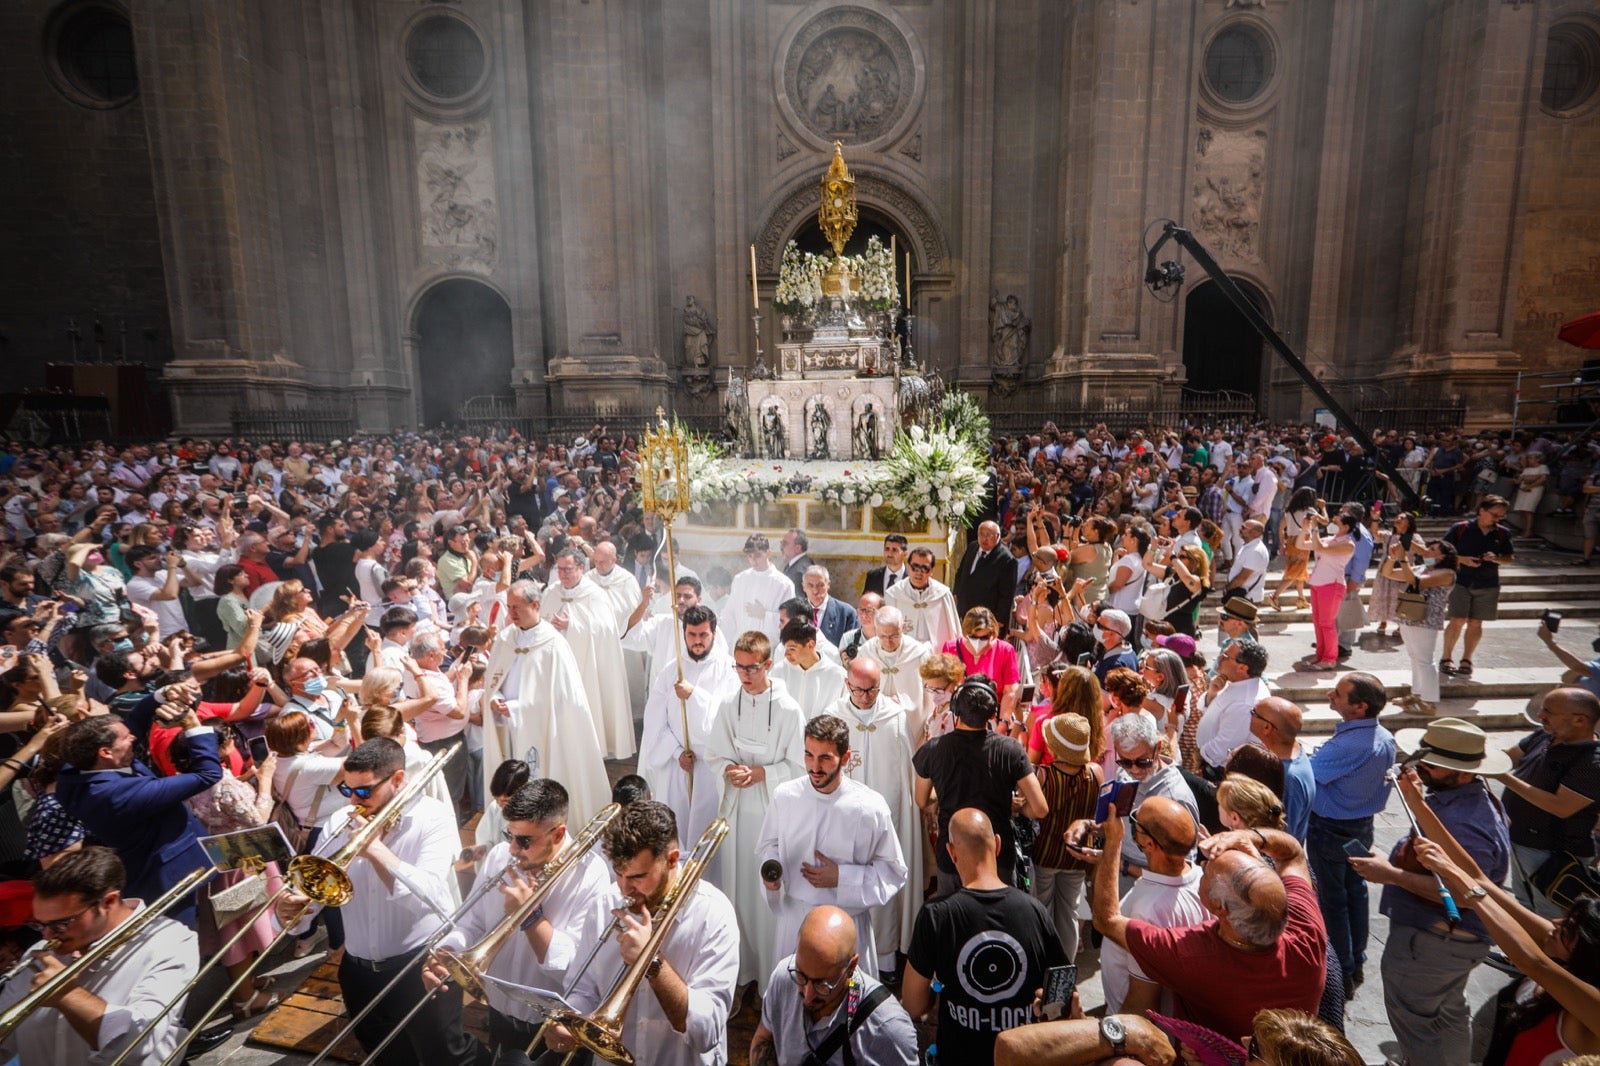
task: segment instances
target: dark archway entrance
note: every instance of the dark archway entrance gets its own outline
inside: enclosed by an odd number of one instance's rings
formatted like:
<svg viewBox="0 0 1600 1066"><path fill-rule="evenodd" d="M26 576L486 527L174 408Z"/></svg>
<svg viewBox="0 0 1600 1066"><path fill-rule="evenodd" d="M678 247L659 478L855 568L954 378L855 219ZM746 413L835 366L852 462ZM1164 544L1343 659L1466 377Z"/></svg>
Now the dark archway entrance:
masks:
<svg viewBox="0 0 1600 1066"><path fill-rule="evenodd" d="M1192 289L1186 297L1184 324L1183 359L1189 388L1198 391L1226 390L1256 396L1261 394L1264 340L1214 282L1208 280ZM1235 283L1254 306L1271 323L1264 295L1247 281L1234 277Z"/></svg>
<svg viewBox="0 0 1600 1066"><path fill-rule="evenodd" d="M504 299L488 285L468 279L449 279L430 288L418 305L415 319L418 338L419 386L422 425L457 422L462 403L475 396L496 395L510 397L513 360L511 313Z"/></svg>
<svg viewBox="0 0 1600 1066"><path fill-rule="evenodd" d="M887 216L866 205L859 205L857 225L844 249L845 256L859 255L864 252L871 237L877 236L886 248L891 246L892 238L897 238L895 269L897 283L902 293L906 291L906 255L911 249L906 233ZM794 235L793 239L802 252L831 256L832 248L813 215Z"/></svg>

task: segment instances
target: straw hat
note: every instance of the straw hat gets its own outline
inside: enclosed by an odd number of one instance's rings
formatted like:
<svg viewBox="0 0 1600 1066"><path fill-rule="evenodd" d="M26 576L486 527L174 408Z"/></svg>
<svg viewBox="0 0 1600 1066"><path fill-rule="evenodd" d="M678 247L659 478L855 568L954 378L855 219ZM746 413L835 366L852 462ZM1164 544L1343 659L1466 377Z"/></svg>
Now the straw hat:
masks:
<svg viewBox="0 0 1600 1066"><path fill-rule="evenodd" d="M1419 761L1435 767L1480 775L1491 776L1506 773L1513 767L1510 757L1502 751L1489 748L1487 735L1478 727L1459 718L1448 717L1435 720L1424 729L1408 729L1397 731L1395 738L1397 747Z"/></svg>
<svg viewBox="0 0 1600 1066"><path fill-rule="evenodd" d="M1087 764L1089 756L1090 725L1083 716L1073 713L1053 715L1043 724L1041 732L1054 761L1070 766L1082 766Z"/></svg>

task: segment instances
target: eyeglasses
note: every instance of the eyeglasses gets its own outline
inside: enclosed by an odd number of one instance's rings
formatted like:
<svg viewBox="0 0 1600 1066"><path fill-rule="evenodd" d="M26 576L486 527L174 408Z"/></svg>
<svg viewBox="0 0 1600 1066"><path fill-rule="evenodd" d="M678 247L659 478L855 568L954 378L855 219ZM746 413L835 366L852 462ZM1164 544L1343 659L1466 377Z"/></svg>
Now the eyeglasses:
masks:
<svg viewBox="0 0 1600 1066"><path fill-rule="evenodd" d="M1260 714L1253 708L1249 711L1252 719L1259 720L1263 722L1268 728L1275 728L1275 723L1270 719Z"/></svg>
<svg viewBox="0 0 1600 1066"><path fill-rule="evenodd" d="M867 687L860 687L852 685L846 685L851 692L863 696L879 691L881 685L875 685Z"/></svg>
<svg viewBox="0 0 1600 1066"><path fill-rule="evenodd" d="M1116 765L1123 769L1131 769L1136 767L1140 769L1147 769L1154 765L1155 761L1154 757L1146 757L1135 759L1127 759L1119 757L1115 759Z"/></svg>
<svg viewBox="0 0 1600 1066"><path fill-rule="evenodd" d="M501 834L505 842L514 844L517 849L523 851L530 850L536 838L534 834L514 834L508 829L504 829Z"/></svg>
<svg viewBox="0 0 1600 1066"><path fill-rule="evenodd" d="M735 663L734 668L737 673L744 674L753 674L765 668L767 664L763 663L743 664Z"/></svg>
<svg viewBox="0 0 1600 1066"><path fill-rule="evenodd" d="M809 985L825 995L829 995L836 990L845 979L845 974L841 974L831 981L808 977L799 971L791 964L788 968L788 974L793 982L802 989Z"/></svg>
<svg viewBox="0 0 1600 1066"><path fill-rule="evenodd" d="M346 798L354 797L364 800L369 799L380 786L379 784L352 787L342 782L337 785L337 789L342 796Z"/></svg>
<svg viewBox="0 0 1600 1066"><path fill-rule="evenodd" d="M933 569L931 565L909 563L908 568L911 572L930 573Z"/></svg>
<svg viewBox="0 0 1600 1066"><path fill-rule="evenodd" d="M79 911L67 917L48 921L34 921L29 923L30 927L36 930L47 939L52 939L63 933L74 923L105 900L103 896Z"/></svg>
<svg viewBox="0 0 1600 1066"><path fill-rule="evenodd" d="M1247 1060L1253 1062L1267 1062L1265 1058L1252 1035L1247 1035L1244 1041L1244 1045L1247 1052Z"/></svg>

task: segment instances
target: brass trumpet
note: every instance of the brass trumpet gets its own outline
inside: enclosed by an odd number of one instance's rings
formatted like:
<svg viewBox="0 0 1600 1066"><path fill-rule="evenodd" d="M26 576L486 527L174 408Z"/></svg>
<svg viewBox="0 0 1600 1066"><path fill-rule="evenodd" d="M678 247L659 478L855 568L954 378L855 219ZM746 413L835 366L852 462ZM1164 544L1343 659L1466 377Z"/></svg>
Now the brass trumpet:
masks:
<svg viewBox="0 0 1600 1066"><path fill-rule="evenodd" d="M207 866L191 872L165 893L90 946L64 968L39 987L30 991L0 1014L0 1042L8 1040L20 1025L36 1010L55 999L75 984L84 973L139 935L148 925L214 875L215 867ZM31 955L11 971L14 973L32 959Z"/></svg>
<svg viewBox="0 0 1600 1066"><path fill-rule="evenodd" d="M608 1062L632 1066L636 1060L621 1038L623 1019L651 961L674 926L679 913L729 832L727 820L719 817L707 828L684 864L679 876L658 907L653 918L651 934L633 965L625 968L606 998L592 1014L584 1015L571 1011L555 1011L548 1022L566 1027L580 1045Z"/></svg>
<svg viewBox="0 0 1600 1066"><path fill-rule="evenodd" d="M621 811L621 806L613 803L604 808L590 820L565 853L544 864L537 874L537 886L527 900L470 949L460 953L447 949L436 951L433 957L449 971L449 979L463 988L466 993L477 999L485 999L481 975L486 974L499 953L527 920L545 901L565 873L576 866L600 839L608 825ZM501 879L511 872L509 865L501 874Z"/></svg>

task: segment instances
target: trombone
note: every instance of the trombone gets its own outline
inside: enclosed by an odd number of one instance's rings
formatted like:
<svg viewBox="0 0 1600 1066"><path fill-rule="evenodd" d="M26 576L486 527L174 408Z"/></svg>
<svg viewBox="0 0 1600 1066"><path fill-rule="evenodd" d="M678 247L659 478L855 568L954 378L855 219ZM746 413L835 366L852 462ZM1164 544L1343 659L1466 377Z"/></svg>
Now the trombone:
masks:
<svg viewBox="0 0 1600 1066"><path fill-rule="evenodd" d="M651 934L634 964L623 969L605 1000L590 1015L568 1010L553 1011L535 1036L529 1050L540 1041L550 1023L560 1025L568 1029L580 1046L609 1062L632 1066L636 1060L621 1038L623 1019L651 961L675 925L678 915L729 832L729 825L725 818L719 817L704 832L653 916ZM601 944L622 925L620 918L608 930ZM584 965L585 970L600 948L598 943Z"/></svg>
<svg viewBox="0 0 1600 1066"><path fill-rule="evenodd" d="M459 741L434 756L426 766L400 788L385 806L350 836L346 843L331 856L300 855L291 860L286 878L290 884L267 904L272 906L290 887L310 900L282 929L255 959L193 1023L187 1035L160 1066L169 1066L182 1060L195 1037L241 985L249 979L285 938L313 904L336 907L348 902L353 894L353 886L346 869L367 847L396 823L411 803L464 746ZM134 1039L135 1045L152 1031L153 1023ZM194 980L179 995L179 1000L193 988ZM120 1066L121 1058L111 1066Z"/></svg>
<svg viewBox="0 0 1600 1066"><path fill-rule="evenodd" d="M99 965L106 957L138 936L148 925L214 875L215 867L207 866L192 871L156 900L124 921L109 933L91 945L61 970L40 986L31 990L0 1014L0 1043L6 1040L39 1008L53 1001L74 985L85 972ZM31 952L10 973L16 974L25 963L31 963L35 955ZM42 950L50 950L60 941L49 941Z"/></svg>
<svg viewBox="0 0 1600 1066"><path fill-rule="evenodd" d="M613 802L596 814L573 841L572 846L536 871L537 886L528 899L470 949L459 953L448 950L435 950L435 946L473 905L490 891L500 886L517 863L513 858L496 877L485 881L423 945L408 964L396 973L380 991L308 1065L316 1066L374 1009L411 970L416 961L432 953L449 973L449 978L478 1000L486 997L481 975L487 974L496 957L524 923L545 901L562 877L577 866L599 840L613 819L621 812L621 806ZM434 993L428 990L370 1053L363 1062L372 1062L399 1035L428 1002Z"/></svg>

